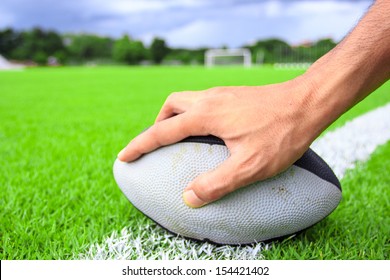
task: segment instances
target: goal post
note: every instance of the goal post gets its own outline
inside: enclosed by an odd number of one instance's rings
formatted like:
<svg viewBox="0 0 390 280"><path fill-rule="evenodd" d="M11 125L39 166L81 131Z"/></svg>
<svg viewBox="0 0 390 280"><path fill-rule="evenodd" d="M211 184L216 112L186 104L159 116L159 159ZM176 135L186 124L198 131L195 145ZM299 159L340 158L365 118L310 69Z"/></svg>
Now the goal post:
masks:
<svg viewBox="0 0 390 280"><path fill-rule="evenodd" d="M252 64L252 57L251 53L249 49L239 48L241 49L210 49L205 52L205 67L211 67L219 65L237 65L239 64L249 68Z"/></svg>

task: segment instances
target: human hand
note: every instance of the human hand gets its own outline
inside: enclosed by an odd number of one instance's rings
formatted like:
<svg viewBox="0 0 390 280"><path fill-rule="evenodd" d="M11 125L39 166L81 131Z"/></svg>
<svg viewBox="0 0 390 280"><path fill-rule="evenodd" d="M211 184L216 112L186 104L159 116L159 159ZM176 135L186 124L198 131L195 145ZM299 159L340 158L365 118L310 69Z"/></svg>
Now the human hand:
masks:
<svg viewBox="0 0 390 280"><path fill-rule="evenodd" d="M200 175L191 182L184 190L183 196L185 203L191 207L200 207L218 199L231 192L250 183L273 176L288 168L292 164L307 150L310 144L321 131L317 127L316 122L306 97L313 93L312 87L301 79L296 79L284 83L264 86L218 87L202 91L193 91L173 93L168 97L159 114L154 125L131 141L118 155L118 159L126 162L133 161L142 155L163 146L175 143L189 136L202 135L213 135L223 139L230 152L230 157L216 169Z"/></svg>
<svg viewBox="0 0 390 280"><path fill-rule="evenodd" d="M181 92L170 95L163 106L154 125L132 141L117 155L120 161L131 161L162 146L175 143L189 136L202 135L213 135L223 139L231 154L229 158L215 169L199 176L185 188L183 196L186 203L192 207L200 207L252 182L270 177L286 169L306 151L310 144L330 123L389 79L390 68L389 35L389 2L378 0L357 26L338 46L315 62L302 76L287 82L273 85L250 87L219 87L197 92Z"/></svg>

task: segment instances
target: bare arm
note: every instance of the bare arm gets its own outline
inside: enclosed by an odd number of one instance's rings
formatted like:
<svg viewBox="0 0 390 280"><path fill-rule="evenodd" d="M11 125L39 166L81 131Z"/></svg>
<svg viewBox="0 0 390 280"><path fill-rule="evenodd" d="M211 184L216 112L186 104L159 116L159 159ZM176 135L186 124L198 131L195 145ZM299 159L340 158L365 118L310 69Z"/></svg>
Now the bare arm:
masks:
<svg viewBox="0 0 390 280"><path fill-rule="evenodd" d="M133 161L142 155L165 145L172 144L192 135L214 135L223 139L230 151L231 156L217 168L199 176L185 188L183 196L186 203L192 207L199 207L216 200L233 191L252 182L270 177L286 169L302 155L318 135L341 115L390 78L390 0L378 0L356 27L339 45L312 65L305 74L295 79L279 84L254 87L219 87L203 91L174 93L169 96L162 108L154 125L149 129L134 139L119 153L118 158L123 161Z"/></svg>
<svg viewBox="0 0 390 280"><path fill-rule="evenodd" d="M343 113L367 96L378 87L390 78L390 1L384 0L378 0L355 28L337 47L314 63L304 76L304 79L309 80L317 90L313 96L308 96L317 110L324 111L317 115L323 120L319 120L319 128L323 129L329 125Z"/></svg>

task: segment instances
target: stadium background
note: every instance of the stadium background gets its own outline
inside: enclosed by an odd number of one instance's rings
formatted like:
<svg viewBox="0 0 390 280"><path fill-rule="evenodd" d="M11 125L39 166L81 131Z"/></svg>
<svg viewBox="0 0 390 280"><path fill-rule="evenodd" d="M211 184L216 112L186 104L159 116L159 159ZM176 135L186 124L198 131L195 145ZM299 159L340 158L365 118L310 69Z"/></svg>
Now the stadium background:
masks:
<svg viewBox="0 0 390 280"><path fill-rule="evenodd" d="M240 29L236 37L247 39L235 44L210 42L209 46L181 46L174 44L173 37L164 38L164 32L152 34L147 41L125 30L119 30L124 34L104 34L94 27L85 28L85 21L75 21L74 27L66 30L48 14L69 11L59 3L59 11L42 0L26 6L15 6L4 0L0 5L0 53L5 71L0 71L0 155L2 162L0 173L0 241L0 259L150 258L211 258L234 259L242 258L271 259L389 259L389 253L389 163L390 144L385 144L376 149L371 158L356 163L352 156L351 167L342 178L344 198L339 208L329 217L314 227L297 236L278 242L254 245L250 247L211 247L207 244L194 244L165 233L154 226L129 204L116 186L112 176L112 164L118 151L133 137L152 123L166 97L172 92L184 90L200 90L215 86L242 85L260 85L285 81L304 73L305 69L300 69L301 63L310 63L335 46L341 37L314 36L302 26L296 25L297 33L308 37L296 42L280 36L275 26L275 37L260 28L255 36L249 31L256 28ZM251 50L254 66L248 69L238 66L207 68L203 66L205 51L210 48L225 48L245 47ZM347 122L390 102L390 83L386 84L342 117L329 128L328 132L344 126ZM352 27L371 2L367 1L312 1L306 1L306 10L321 10L318 2L327 3L329 9L324 9L328 15L358 8L347 24L340 21L339 25ZM294 5L286 1L258 1L265 5L270 3L275 6L271 11L258 9L257 17L279 15L275 20L288 23L293 17L284 15L282 11ZM126 254L115 254L106 250L118 250L118 245L130 247ZM27 6L36 20L16 16L25 12ZM204 10L219 9L206 1L199 1L206 4ZM70 2L75 11L83 11L76 2ZM145 10L129 12L131 18ZM358 135L364 135L366 128L360 126ZM171 11L159 6L162 15ZM141 246L144 251L133 250L131 246ZM357 138L356 131L344 137ZM228 3L236 1L220 1L225 9ZM44 13L36 9L50 6ZM274 67L281 64L293 67ZM205 34L208 25L202 25ZM144 1L128 1L134 4ZM366 127L376 126L374 122Z"/></svg>

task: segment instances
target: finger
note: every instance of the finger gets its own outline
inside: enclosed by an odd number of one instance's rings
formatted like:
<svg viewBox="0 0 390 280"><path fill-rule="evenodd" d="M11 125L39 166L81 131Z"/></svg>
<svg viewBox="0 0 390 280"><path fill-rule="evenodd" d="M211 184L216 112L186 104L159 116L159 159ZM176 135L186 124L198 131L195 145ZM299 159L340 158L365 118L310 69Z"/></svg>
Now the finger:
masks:
<svg viewBox="0 0 390 280"><path fill-rule="evenodd" d="M157 117L155 122L159 122L166 119L179 114L186 112L192 105L200 96L200 92L192 91L184 91L182 92L172 93L167 99L161 109Z"/></svg>
<svg viewBox="0 0 390 280"><path fill-rule="evenodd" d="M215 169L206 173L202 174L196 178L184 189L183 198L184 202L190 207L195 208L201 207L209 203L217 200L237 189L245 185L249 184L250 174L240 166L240 162L238 156L232 155L219 166Z"/></svg>
<svg viewBox="0 0 390 280"><path fill-rule="evenodd" d="M150 152L162 146L168 145L179 141L191 135L192 131L195 133L196 126L192 125L187 119L187 114L182 114L171 118L170 118L155 124L144 132L132 140L118 155L118 159L125 162L129 162L134 160L138 158L143 154Z"/></svg>

